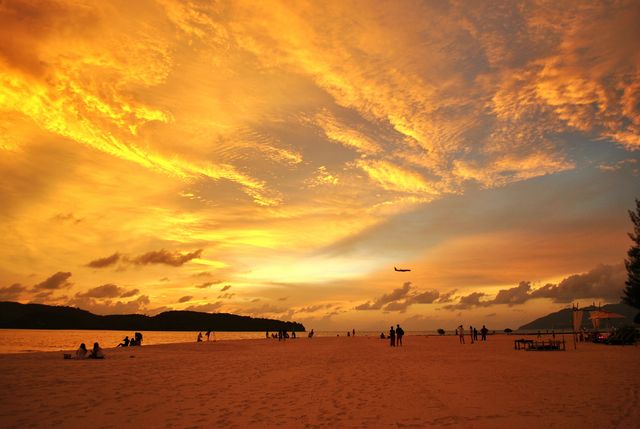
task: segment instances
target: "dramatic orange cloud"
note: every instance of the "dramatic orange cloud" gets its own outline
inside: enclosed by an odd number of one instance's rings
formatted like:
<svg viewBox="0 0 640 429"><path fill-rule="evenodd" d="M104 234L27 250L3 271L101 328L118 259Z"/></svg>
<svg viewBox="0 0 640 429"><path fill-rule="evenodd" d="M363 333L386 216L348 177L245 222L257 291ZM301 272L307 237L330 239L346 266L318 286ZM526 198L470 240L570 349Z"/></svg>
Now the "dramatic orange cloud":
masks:
<svg viewBox="0 0 640 429"><path fill-rule="evenodd" d="M355 325L372 329L401 315L416 324L442 322L458 326L457 315L443 306L485 302L522 292L518 285L532 285L526 293L604 264L618 266L627 245L625 213L638 195L638 151L640 147L640 7L636 1L550 3L546 2L479 3L455 1L208 2L167 0L119 1L13 0L0 3L0 229L0 298L77 305L100 312L192 309L294 318L324 329ZM524 300L495 318L496 323L516 323L560 305L548 298ZM411 275L399 276L388 268L405 263L412 266ZM486 317L486 305L465 306L476 317ZM411 283L403 297L383 303L384 298ZM233 292L212 291L220 283Z"/></svg>

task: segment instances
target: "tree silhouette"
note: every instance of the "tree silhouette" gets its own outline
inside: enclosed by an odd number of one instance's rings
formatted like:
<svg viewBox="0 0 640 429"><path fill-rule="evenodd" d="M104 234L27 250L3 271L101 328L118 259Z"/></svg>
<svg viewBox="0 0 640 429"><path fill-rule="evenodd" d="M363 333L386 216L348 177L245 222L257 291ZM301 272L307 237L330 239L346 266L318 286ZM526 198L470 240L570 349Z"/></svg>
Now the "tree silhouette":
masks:
<svg viewBox="0 0 640 429"><path fill-rule="evenodd" d="M628 234L633 243L627 253L628 257L625 261L625 266L628 274L628 278L625 283L624 295L622 298L623 302L633 307L640 309L640 199L635 199L636 207L635 212L629 209L629 215L634 226L633 232Z"/></svg>

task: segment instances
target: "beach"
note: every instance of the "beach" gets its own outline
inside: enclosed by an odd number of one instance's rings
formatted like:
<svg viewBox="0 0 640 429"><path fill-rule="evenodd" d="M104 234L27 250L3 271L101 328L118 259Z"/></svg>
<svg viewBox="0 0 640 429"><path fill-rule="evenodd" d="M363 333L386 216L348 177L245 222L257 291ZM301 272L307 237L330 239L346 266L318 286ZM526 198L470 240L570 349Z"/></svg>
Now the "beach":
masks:
<svg viewBox="0 0 640 429"><path fill-rule="evenodd" d="M640 346L610 346L580 343L575 351L570 336L565 336L568 351L514 351L513 342L519 336L491 335L486 342L460 345L457 337L409 336L405 337L403 347L390 348L388 342L371 337L300 338L281 342L270 339L156 345L105 350L106 360L64 360L59 352L0 355L0 426L4 428L54 427L67 428L122 428L131 427L176 428L337 428L454 427L477 428L573 427L634 428L640 420Z"/></svg>

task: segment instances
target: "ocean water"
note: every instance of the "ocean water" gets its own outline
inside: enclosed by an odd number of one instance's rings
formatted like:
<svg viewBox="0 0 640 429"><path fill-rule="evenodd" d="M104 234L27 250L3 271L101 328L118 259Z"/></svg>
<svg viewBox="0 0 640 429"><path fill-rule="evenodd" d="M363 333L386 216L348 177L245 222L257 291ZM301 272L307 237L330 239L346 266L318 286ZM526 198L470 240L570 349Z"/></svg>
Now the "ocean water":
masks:
<svg viewBox="0 0 640 429"><path fill-rule="evenodd" d="M44 330L22 329L0 329L0 354L15 353L24 353L42 351L67 351L77 349L80 344L85 343L87 347L91 348L94 342L98 342L103 348L111 348L122 342L125 336L133 337L133 332L112 330ZM143 335L143 345L195 342L198 332L186 331L140 331ZM211 335L211 340L228 340L265 339L265 332L216 332ZM314 331L316 337L325 337L346 336L348 331ZM378 337L381 333L377 331L357 331L355 335ZM437 335L431 331L409 331L406 335ZM298 337L306 337L309 332L297 332ZM206 341L205 332L203 331L203 340Z"/></svg>
<svg viewBox="0 0 640 429"><path fill-rule="evenodd" d="M43 330L21 329L0 329L0 353L23 353L39 351L51 351L74 350L82 343L86 344L87 348L91 348L94 342L98 342L103 348L111 348L122 342L125 336L133 337L134 332L111 330ZM140 331L143 335L143 345L192 342L196 341L198 332L173 331ZM222 340L235 340L265 338L265 332L217 332L211 335L211 339ZM206 341L204 330L202 339Z"/></svg>

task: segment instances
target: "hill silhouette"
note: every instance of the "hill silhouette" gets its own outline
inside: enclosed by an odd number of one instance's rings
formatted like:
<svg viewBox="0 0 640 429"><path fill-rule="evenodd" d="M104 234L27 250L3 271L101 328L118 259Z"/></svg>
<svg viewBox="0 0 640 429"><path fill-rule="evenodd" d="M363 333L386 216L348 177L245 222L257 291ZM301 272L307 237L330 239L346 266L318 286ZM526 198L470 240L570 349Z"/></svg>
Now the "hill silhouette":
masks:
<svg viewBox="0 0 640 429"><path fill-rule="evenodd" d="M23 304L15 302L0 302L0 328L9 329L76 329L146 331L200 331L204 330L223 331L276 331L282 329L289 331L305 331L305 327L301 324L296 322L286 322L272 319L248 317L225 313L207 313L191 311L170 311L161 313L155 316L149 316L137 314L115 315L97 315L78 308L62 306L52 306L40 304Z"/></svg>
<svg viewBox="0 0 640 429"><path fill-rule="evenodd" d="M539 318L518 328L518 330L544 330L549 329L572 330L572 312L571 308L566 308ZM626 317L623 319L611 319L603 324L611 323L611 326L616 327L633 324L633 320L638 310L625 304L620 303L618 304L607 304L601 307L601 310L616 313ZM589 318L589 311L597 310L598 308L594 306L583 307L584 312L582 323L582 327L588 329L592 329L592 324Z"/></svg>

